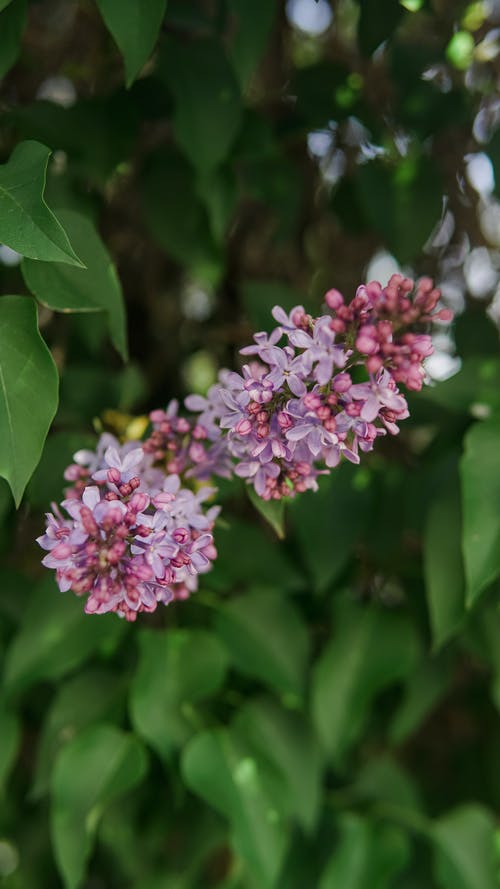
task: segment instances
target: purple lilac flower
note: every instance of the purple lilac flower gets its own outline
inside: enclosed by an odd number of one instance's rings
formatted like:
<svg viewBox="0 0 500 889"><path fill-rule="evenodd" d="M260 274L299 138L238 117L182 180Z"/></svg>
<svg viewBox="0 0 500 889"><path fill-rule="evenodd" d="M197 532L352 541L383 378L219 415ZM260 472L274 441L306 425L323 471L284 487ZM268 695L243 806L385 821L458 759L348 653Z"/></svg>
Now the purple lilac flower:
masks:
<svg viewBox="0 0 500 889"><path fill-rule="evenodd" d="M129 620L135 620L138 613L154 611L158 604L185 598L196 589L198 576L209 570L217 554L213 542L212 531L218 507L205 508L205 501L213 495L215 489L203 488L196 493L183 487L177 474L168 476L151 466L152 456L136 444L122 446L106 435L99 443L95 453L77 453L74 466L85 469L85 476L74 477L75 484L62 504L62 511L55 505L47 517L45 534L38 538L39 545L48 552L41 564L56 571L56 579L61 591L71 590L80 596L87 596L85 612L98 614L113 611ZM71 470L69 481L77 474ZM151 485L151 472L156 473Z"/></svg>
<svg viewBox="0 0 500 889"><path fill-rule="evenodd" d="M279 498L317 487L317 477L335 467L342 458L359 464L360 454L371 451L378 437L399 432L398 423L409 415L407 403L397 386L402 383L410 389L420 389L425 378L424 360L432 351L431 337L417 328L434 320L451 320L449 310L435 311L440 295L428 278L421 279L415 287L414 281L395 274L384 289L377 281L361 286L347 306L341 293L333 289L326 294L325 301L331 313L314 318L298 305L288 314L278 305L271 311L278 326L268 334L261 331L254 335L254 344L242 348L241 353L256 359L243 367L241 374L224 372L203 403L192 396L187 403L191 410L201 410L211 427L218 427L227 444L227 452L233 460L235 474L246 479L263 499ZM353 382L353 370L365 372L364 382Z"/></svg>

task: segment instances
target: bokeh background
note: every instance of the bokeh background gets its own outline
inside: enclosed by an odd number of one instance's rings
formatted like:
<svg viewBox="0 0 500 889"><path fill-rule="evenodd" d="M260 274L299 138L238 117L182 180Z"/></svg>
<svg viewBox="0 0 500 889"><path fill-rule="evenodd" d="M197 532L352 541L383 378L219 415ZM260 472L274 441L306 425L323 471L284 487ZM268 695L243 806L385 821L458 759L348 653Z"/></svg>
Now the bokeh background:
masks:
<svg viewBox="0 0 500 889"><path fill-rule="evenodd" d="M36 140L51 149L45 194L88 270L26 259L0 245L0 285L2 294L32 294L38 299L40 327L60 374L60 405L42 456L17 514L6 482L0 479L0 661L0 878L5 889L487 889L499 886L500 708L500 361L497 324L500 318L500 5L497 0L167 0L29 0L0 1L0 160L5 164L19 141ZM62 497L62 472L76 449L92 444L102 429L133 438L145 429L147 411L194 391L204 393L222 367L239 367L238 351L256 331L272 327L271 306L303 304L318 315L325 290L334 286L350 298L360 282L398 272L434 276L457 320L435 330L436 352L427 365L432 385L409 398L411 416L396 439L381 441L360 467L343 466L287 509L287 537L281 542L251 505L239 480L221 486L222 518L215 532L220 557L196 596L128 625L114 616L84 617L79 600L59 594L34 542L50 502Z"/></svg>

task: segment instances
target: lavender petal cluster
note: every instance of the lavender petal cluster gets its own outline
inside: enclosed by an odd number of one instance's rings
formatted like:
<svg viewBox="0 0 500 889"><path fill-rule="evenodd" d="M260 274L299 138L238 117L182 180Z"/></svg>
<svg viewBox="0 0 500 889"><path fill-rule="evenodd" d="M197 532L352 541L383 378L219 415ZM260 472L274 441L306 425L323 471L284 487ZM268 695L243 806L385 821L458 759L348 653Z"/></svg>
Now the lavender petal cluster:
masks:
<svg viewBox="0 0 500 889"><path fill-rule="evenodd" d="M212 532L219 507L205 508L205 502L216 490L205 486L196 493L183 487L177 474L167 474L154 464L152 456L136 441L120 446L112 436L103 435L95 451L79 451L65 475L72 483L60 508L54 504L52 513L46 515L46 531L37 541L47 553L41 564L56 571L56 580L61 591L71 590L79 596L86 596L85 612L99 614L113 611L130 621L135 620L139 612L154 612L159 603L167 604L173 600L187 598L197 587L199 575L209 571L217 554Z"/></svg>
<svg viewBox="0 0 500 889"><path fill-rule="evenodd" d="M317 477L330 471L343 458L359 464L361 454L371 451L378 437L399 432L399 422L410 416L407 403L397 384L418 390L426 379L423 362L433 351L431 336L421 330L434 320L451 321L451 313L445 309L434 312L441 294L426 277L416 283L401 275L393 275L386 288L375 282L360 286L349 304L337 290L329 290L324 299L330 312L314 319L299 305L288 314L277 305L272 313L277 325L271 333L256 333L253 344L240 350L251 359L238 374L225 371L204 400L187 399L186 407L200 411L200 423L219 428L227 439L227 451L233 459L235 474L245 479L264 500L276 499L317 488Z"/></svg>

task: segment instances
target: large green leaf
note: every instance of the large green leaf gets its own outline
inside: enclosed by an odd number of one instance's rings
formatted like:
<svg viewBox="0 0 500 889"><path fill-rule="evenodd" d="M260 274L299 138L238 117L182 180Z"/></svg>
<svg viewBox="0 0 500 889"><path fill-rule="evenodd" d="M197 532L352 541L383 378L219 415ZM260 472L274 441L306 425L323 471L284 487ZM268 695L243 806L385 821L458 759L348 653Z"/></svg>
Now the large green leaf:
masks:
<svg viewBox="0 0 500 889"><path fill-rule="evenodd" d="M498 507L500 500L500 419L493 419L473 425L465 437L465 451L461 463L462 498L463 506L463 548L467 589L467 605L472 606L483 591L500 573L500 511Z"/></svg>
<svg viewBox="0 0 500 889"><path fill-rule="evenodd" d="M93 186L103 191L117 173L120 164L127 161L134 149L139 123L138 110L124 91L81 98L71 107L64 107L47 100L39 99L29 104L15 105L6 116L7 121L14 124L17 131L25 138L35 139L54 150L64 152L68 158L68 176L53 175L46 184L49 194L59 191L64 197L63 201L58 194L57 207L68 206L76 209L88 207L89 214L95 210ZM85 187L76 192L71 187L73 177L81 181Z"/></svg>
<svg viewBox="0 0 500 889"><path fill-rule="evenodd" d="M38 330L36 303L30 298L18 296L1 296L0 301L0 426L2 433L0 440L0 475L8 481L17 505L19 505L24 489L40 458L45 438L57 408L58 398L58 374L50 353Z"/></svg>
<svg viewBox="0 0 500 889"><path fill-rule="evenodd" d="M125 624L113 615L102 615L97 618L84 615L82 602L71 593L60 594L51 573L47 573L44 579L35 587L30 602L26 603L21 628L13 640L6 656L4 680L8 694L15 694L37 682L61 677L83 662L94 652L105 646L113 650L126 629Z"/></svg>
<svg viewBox="0 0 500 889"><path fill-rule="evenodd" d="M97 725L89 728L64 747L58 757L51 781L52 800L51 813L51 830L56 860L67 889L77 889L81 884L85 874L85 866L91 852L93 838L103 810L112 800L122 795L141 781L145 774L147 766L147 757L143 745L135 738L110 725Z"/></svg>
<svg viewBox="0 0 500 889"><path fill-rule="evenodd" d="M498 876L495 859L495 822L491 814L485 809L479 806L468 805L454 810L443 816L435 822L431 830L431 834L435 847L435 875L437 884L444 889L498 889Z"/></svg>
<svg viewBox="0 0 500 889"><path fill-rule="evenodd" d="M409 156L400 161L397 167L392 168L383 160L371 161L360 167L357 178L358 194L367 221L401 263L406 263L419 254L441 216L442 206L443 185L436 165L426 156L414 157Z"/></svg>
<svg viewBox="0 0 500 889"><path fill-rule="evenodd" d="M25 25L27 0L0 0L0 79L4 77L17 60L21 46L21 40Z"/></svg>
<svg viewBox="0 0 500 889"><path fill-rule="evenodd" d="M76 268L58 263L42 263L24 259L22 266L23 275L27 285L39 301L53 309L66 312L89 312L102 311L106 312L111 340L125 361L128 355L127 343L126 320L122 291L119 279L111 259L93 224L84 216L72 210L60 210L59 215L86 264L86 268Z"/></svg>
<svg viewBox="0 0 500 889"><path fill-rule="evenodd" d="M494 356L479 355L465 358L459 372L438 385L425 387L420 397L444 408L455 412L470 415L480 406L487 411L491 409L497 412L500 407L500 361ZM478 332L479 328L477 324L472 324L469 318L463 317L463 322L472 336ZM494 347L497 348L497 334L494 329ZM484 339L481 335L481 339L484 346ZM458 346L459 353L462 347Z"/></svg>
<svg viewBox="0 0 500 889"><path fill-rule="evenodd" d="M380 691L409 675L418 659L420 646L415 628L406 615L397 611L383 610L375 606L361 606L348 601L341 601L337 609L334 636L325 649L315 667L313 682L313 716L324 747L332 756L337 765L341 764L350 746L359 738L368 717L373 700Z"/></svg>
<svg viewBox="0 0 500 889"><path fill-rule="evenodd" d="M217 540L218 557L210 574L210 587L219 590L246 587L257 584L268 585L282 591L297 590L303 585L304 580L282 546L277 546L274 534L268 532L256 522L243 522L232 519L229 527L219 529ZM254 557L258 552L258 560ZM234 558L237 551L238 559Z"/></svg>
<svg viewBox="0 0 500 889"><path fill-rule="evenodd" d="M232 18L231 38L229 48L230 58L242 88L246 86L263 54L268 43L276 14L276 5L275 0L231 0L227 0L227 6Z"/></svg>
<svg viewBox="0 0 500 889"><path fill-rule="evenodd" d="M125 699L123 678L102 669L91 668L70 678L60 686L45 719L38 745L35 777L31 797L37 799L48 791L51 774L55 759L63 746L69 742L83 729L94 723L121 717L124 709Z"/></svg>
<svg viewBox="0 0 500 889"><path fill-rule="evenodd" d="M83 264L74 251L62 226L45 202L43 196L46 178L46 173L50 150L45 146L33 141L25 141L17 145L7 163L0 167L0 241L25 256L35 260L54 261L81 267Z"/></svg>
<svg viewBox="0 0 500 889"><path fill-rule="evenodd" d="M420 665L411 673L406 684L403 698L390 725L389 736L392 744L401 744L416 730L420 727L448 690L452 680L452 675L449 663L441 659L424 659Z"/></svg>
<svg viewBox="0 0 500 889"><path fill-rule="evenodd" d="M204 630L171 630L161 633L144 630L139 634L140 660L130 689L130 711L133 724L137 732L150 743L162 758L167 759L176 747L180 746L191 736L197 717L193 705L217 691L224 681L227 664L227 654L217 638Z"/></svg>
<svg viewBox="0 0 500 889"><path fill-rule="evenodd" d="M356 547L369 521L372 495L369 476L361 473L358 467L345 463L335 470L330 477L321 480L319 492L309 492L296 498L290 508L290 516L302 558L310 573L315 587L320 592L324 592L356 554ZM366 486L359 483L366 480Z"/></svg>
<svg viewBox="0 0 500 889"><path fill-rule="evenodd" d="M142 195L145 217L155 238L173 259L206 278L216 280L220 272L221 261L212 235L206 210L196 190L194 171L188 162L174 148L164 148L161 153L157 153L149 159L142 178Z"/></svg>
<svg viewBox="0 0 500 889"><path fill-rule="evenodd" d="M151 54L155 45L167 5L167 0L128 0L124 3L120 0L96 0L98 6L105 23L119 48L124 60L127 86L130 86Z"/></svg>
<svg viewBox="0 0 500 889"><path fill-rule="evenodd" d="M228 730L217 730L203 733L193 738L185 749L182 762L183 775L188 786L221 814L228 819L231 825L235 850L246 862L257 885L263 889L272 889L281 866L287 843L288 833L281 816L269 791L269 779L262 765L253 758L244 744Z"/></svg>
<svg viewBox="0 0 500 889"><path fill-rule="evenodd" d="M297 610L290 601L272 591L262 591L258 590L233 599L219 608L216 617L216 628L219 636L226 646L236 668L243 673L257 678L295 700L301 698L304 689L305 669L308 656L309 642L306 629Z"/></svg>
<svg viewBox="0 0 500 889"><path fill-rule="evenodd" d="M424 567L426 590L434 647L438 648L456 632L464 618L465 604L464 600L465 584L461 545L462 522L458 471L455 463L441 487L436 490L426 521L424 536Z"/></svg>
<svg viewBox="0 0 500 889"><path fill-rule="evenodd" d="M294 816L304 829L310 832L314 827L317 819L320 802L322 763L318 744L310 726L302 716L296 712L286 709L269 697L248 702L239 713L233 725L239 734L264 761L269 761L283 778L282 804L288 813Z"/></svg>
<svg viewBox="0 0 500 889"><path fill-rule="evenodd" d="M188 158L202 175L209 173L226 158L233 143L240 125L242 109L238 85L232 69L225 56L223 44L213 39L203 39L186 43L171 39L165 42L165 50L160 69L175 99L174 129L177 140Z"/></svg>
<svg viewBox="0 0 500 889"><path fill-rule="evenodd" d="M395 827L373 823L359 815L352 813L346 813L341 816L339 823L340 833L336 847L321 879L318 889L385 889L393 889L395 875L407 866L410 855L409 840L403 831Z"/></svg>

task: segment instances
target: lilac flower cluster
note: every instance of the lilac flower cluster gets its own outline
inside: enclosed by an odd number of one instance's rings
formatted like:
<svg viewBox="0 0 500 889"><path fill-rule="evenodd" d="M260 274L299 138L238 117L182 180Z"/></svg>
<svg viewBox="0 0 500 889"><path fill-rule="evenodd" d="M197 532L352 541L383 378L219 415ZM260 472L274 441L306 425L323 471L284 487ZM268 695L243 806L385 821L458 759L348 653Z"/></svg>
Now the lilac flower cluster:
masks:
<svg viewBox="0 0 500 889"><path fill-rule="evenodd" d="M215 491L203 486L198 493L182 487L178 474L166 475L138 442L130 442L122 446L111 436L103 435L95 452L79 451L64 476L74 484L67 491L62 506L64 513L54 504L52 513L47 514L46 532L37 541L48 553L42 561L46 567L55 569L57 582L61 591L71 590L79 596L87 595L85 612L98 614L113 611L129 620L135 620L139 611L153 612L158 604L186 598L196 589L198 576L209 570L217 554L213 542L212 530L219 507L204 508L204 503Z"/></svg>
<svg viewBox="0 0 500 889"><path fill-rule="evenodd" d="M177 401L150 414L151 430L145 441L120 444L112 435L103 434L95 451L78 451L64 475L69 483L61 511L56 505L47 516L46 533L37 540L47 552L42 564L55 570L59 588L87 596L85 609L89 614L114 611L132 621L140 611L154 611L158 604L188 597L197 588L198 576L209 570L216 555L212 533L219 507L203 506L217 489L204 486L195 493L192 487L216 475L229 478L234 474L245 479L265 501L317 488L317 477L330 471L343 458L359 464L360 453L371 451L378 436L399 433L398 423L408 416L408 405L397 385L418 391L425 380L424 360L433 352L431 336L421 329L435 320L450 321L450 311L436 308L441 294L426 277L415 284L411 279L395 274L384 289L376 281L360 286L349 304L337 290L329 290L324 299L330 312L314 319L299 305L288 314L279 306L272 309L277 325L270 334L256 333L253 344L240 351L251 360L237 373L223 370L205 397L190 394L185 403L192 417L179 416Z"/></svg>
<svg viewBox="0 0 500 889"><path fill-rule="evenodd" d="M324 298L331 313L312 319L299 305L288 314L279 306L272 309L277 326L270 334L256 333L253 345L243 348L240 353L253 359L243 367L241 374L225 372L205 399L192 396L185 401L188 408L200 412L199 423L208 428L218 426L226 434L227 450L235 462L234 472L254 486L256 493L266 501L317 488L317 476L326 473L343 458L359 464L360 452L370 451L379 436L399 433L398 423L409 415L406 399L399 391L398 383L415 390L420 389L425 378L423 362L433 351L431 337L419 329L434 320L451 321L451 313L445 309L435 312L440 293L426 277L417 282L395 274L384 289L376 281L360 287L349 305L337 290L330 290ZM361 371L366 378L358 380Z"/></svg>

